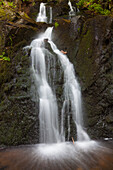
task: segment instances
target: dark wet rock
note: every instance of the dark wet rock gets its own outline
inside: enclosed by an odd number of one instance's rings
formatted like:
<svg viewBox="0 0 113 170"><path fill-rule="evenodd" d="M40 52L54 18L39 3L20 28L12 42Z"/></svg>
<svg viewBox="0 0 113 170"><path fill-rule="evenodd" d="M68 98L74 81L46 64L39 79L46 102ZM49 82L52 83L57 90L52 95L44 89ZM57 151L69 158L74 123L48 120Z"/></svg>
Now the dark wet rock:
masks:
<svg viewBox="0 0 113 170"><path fill-rule="evenodd" d="M10 62L6 61L0 60L0 145L16 145L28 143L38 143L38 110L36 110L37 104L36 99L33 95L31 91L31 83L33 87L30 68L30 58L23 49L26 45L29 45L36 35L38 31L40 32L45 30L48 26L47 24L43 23L35 23L35 21L25 16L19 17L23 19L22 23L9 21L0 21L0 30L1 28L0 37L0 45L1 43L0 52L1 55L4 50L6 56L10 58Z"/></svg>
<svg viewBox="0 0 113 170"><path fill-rule="evenodd" d="M113 79L113 58L112 60L113 50L112 46L113 38L112 40L113 33L113 29L112 25L113 23L113 19L109 17L101 16L97 16L86 21L83 28L81 40L76 58L76 71L81 80L84 101L84 105L86 109L86 113L88 118L88 125L93 127L89 129L89 133L95 138L94 136L99 137L106 137L111 136L112 138L112 130L108 129L109 126L108 121L109 119L107 115L112 114L113 114L112 97L113 85L112 87Z"/></svg>
<svg viewBox="0 0 113 170"><path fill-rule="evenodd" d="M67 51L67 55L69 58L71 62L75 62L75 57L77 53L78 49L79 41L79 37L81 33L81 31L84 21L84 17L80 16L76 16L78 17L74 17L70 20L64 19L57 19L56 22L58 23L58 27L55 28L53 32L53 40L59 49L62 50Z"/></svg>
<svg viewBox="0 0 113 170"><path fill-rule="evenodd" d="M69 8L68 3L67 1L63 1L59 3L54 6L53 4L53 18L57 18L62 16L63 17L67 16L65 17L67 17L69 12Z"/></svg>

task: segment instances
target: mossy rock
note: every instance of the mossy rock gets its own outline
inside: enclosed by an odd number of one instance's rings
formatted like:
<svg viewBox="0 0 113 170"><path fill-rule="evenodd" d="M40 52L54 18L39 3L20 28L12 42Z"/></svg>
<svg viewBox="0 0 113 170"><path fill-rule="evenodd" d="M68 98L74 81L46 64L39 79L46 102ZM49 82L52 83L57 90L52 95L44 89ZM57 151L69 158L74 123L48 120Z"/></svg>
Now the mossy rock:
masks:
<svg viewBox="0 0 113 170"><path fill-rule="evenodd" d="M76 57L76 69L79 74L79 75L82 80L84 84L84 88L86 88L91 85L93 81L93 77L96 70L96 66L94 62L95 58L93 51L94 40L94 36L93 31L91 27L88 28L86 32L85 33L86 25L88 24L85 24L83 30L82 37L79 47L78 53Z"/></svg>
<svg viewBox="0 0 113 170"><path fill-rule="evenodd" d="M10 9L4 9L0 8L0 20L3 20L1 21L6 20L4 21L9 20L11 21L14 20L15 16L15 12L14 12Z"/></svg>

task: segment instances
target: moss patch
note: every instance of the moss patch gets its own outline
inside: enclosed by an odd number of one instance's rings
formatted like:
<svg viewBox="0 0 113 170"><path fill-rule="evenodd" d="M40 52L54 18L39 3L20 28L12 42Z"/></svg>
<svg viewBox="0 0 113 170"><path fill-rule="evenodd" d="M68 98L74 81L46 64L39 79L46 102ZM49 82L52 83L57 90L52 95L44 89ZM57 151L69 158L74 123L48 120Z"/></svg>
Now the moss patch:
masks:
<svg viewBox="0 0 113 170"><path fill-rule="evenodd" d="M94 62L95 58L93 51L94 40L94 36L93 31L91 27L88 28L85 34L84 35L86 25L85 24L82 34L82 38L80 44L78 53L76 57L76 69L78 73L79 71L79 75L82 80L84 84L84 88L86 88L91 85L91 84L93 81L93 75L96 69L96 66Z"/></svg>

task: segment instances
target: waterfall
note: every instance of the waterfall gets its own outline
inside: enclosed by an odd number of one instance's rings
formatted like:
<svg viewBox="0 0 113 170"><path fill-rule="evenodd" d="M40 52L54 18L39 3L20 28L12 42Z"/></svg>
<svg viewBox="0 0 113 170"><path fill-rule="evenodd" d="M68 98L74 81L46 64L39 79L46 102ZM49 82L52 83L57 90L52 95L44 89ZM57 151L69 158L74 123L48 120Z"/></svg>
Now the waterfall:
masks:
<svg viewBox="0 0 113 170"><path fill-rule="evenodd" d="M73 66L70 62L66 55L59 51L56 46L52 41L49 41L54 52L57 54L62 66L64 73L64 82L65 80L64 87L64 93L65 99L63 105L62 111L62 115L66 114L65 113L65 109L67 109L69 111L70 104L71 106L71 110L73 115L73 119L76 125L77 129L77 140L81 141L84 140L88 140L90 139L86 132L83 129L82 112L81 96L81 92L80 87L75 76L75 74ZM70 123L69 123L68 127L68 133L70 133ZM64 129L65 128L61 127L62 129L62 133L65 134ZM68 115L68 123L69 121L70 122L70 115ZM61 121L63 122L63 120ZM61 124L63 125L63 123ZM63 116L62 117L63 119Z"/></svg>
<svg viewBox="0 0 113 170"><path fill-rule="evenodd" d="M52 7L50 7L50 19L49 23L52 23Z"/></svg>
<svg viewBox="0 0 113 170"><path fill-rule="evenodd" d="M46 11L45 3L41 3L40 6L39 12L37 18L36 17L36 22L47 22Z"/></svg>
<svg viewBox="0 0 113 170"><path fill-rule="evenodd" d="M72 7L72 5L70 1L71 0L69 0L68 4L70 8L71 12L75 12L74 11Z"/></svg>
<svg viewBox="0 0 113 170"><path fill-rule="evenodd" d="M41 3L40 6L38 15L36 19L36 22L44 22L48 23L46 22L52 23L52 7L49 8L49 22L47 17L46 14L46 8L45 4L47 3Z"/></svg>
<svg viewBox="0 0 113 170"><path fill-rule="evenodd" d="M37 95L39 95L39 113L40 131L40 142L43 143L55 143L59 141L60 141L59 129L58 122L58 108L55 94L53 93L51 88L48 83L46 73L45 55L44 40L45 39L51 39L51 33L53 28L48 28L45 32L45 33L40 36L40 38L33 40L30 45L32 49L31 50L32 66L33 74L35 81L35 83L38 89Z"/></svg>
<svg viewBox="0 0 113 170"><path fill-rule="evenodd" d="M75 12L73 8L70 0L69 0L68 4L70 8L69 17L70 15L70 17L75 15Z"/></svg>
<svg viewBox="0 0 113 170"><path fill-rule="evenodd" d="M47 30L36 39L32 41L30 46L31 48L32 67L34 80L37 87L37 96L39 96L39 111L40 133L40 142L43 143L54 143L58 142L65 141L65 136L64 119L65 111L67 112L68 110L68 131L68 141L70 137L70 113L69 111L71 106L71 112L73 116L73 120L76 125L77 133L77 140L81 141L84 140L90 140L89 136L87 134L83 129L82 114L81 90L79 84L75 75L74 68L72 64L69 60L67 56L60 51L58 49L51 39L53 27L48 27ZM48 84L47 72L51 70L47 71L46 66L45 55L47 61L47 56L51 53L46 49L45 48L45 41L49 44L54 53L58 58L58 59L61 64L62 69L64 73L64 100L61 112L61 122L61 127L59 130L58 112L57 99L56 100L55 90L53 93L52 87Z"/></svg>

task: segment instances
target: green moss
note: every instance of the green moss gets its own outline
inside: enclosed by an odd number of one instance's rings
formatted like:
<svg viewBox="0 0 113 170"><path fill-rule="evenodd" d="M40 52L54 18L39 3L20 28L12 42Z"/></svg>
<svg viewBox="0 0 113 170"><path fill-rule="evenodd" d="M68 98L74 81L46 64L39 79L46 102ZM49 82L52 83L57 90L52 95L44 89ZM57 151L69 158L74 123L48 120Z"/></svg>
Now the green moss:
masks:
<svg viewBox="0 0 113 170"><path fill-rule="evenodd" d="M9 124L5 123L2 122L0 129L0 134L1 138L0 139L0 143L4 143L6 145L13 145L11 144L15 145L23 142L23 140L25 137L23 135L23 129L21 127L17 127L20 125L18 125L18 121L15 120L11 122L13 123L7 127L7 125Z"/></svg>
<svg viewBox="0 0 113 170"><path fill-rule="evenodd" d="M15 16L14 12L10 9L1 9L0 7L0 20L8 20L12 21L13 20Z"/></svg>
<svg viewBox="0 0 113 170"><path fill-rule="evenodd" d="M94 67L94 56L93 52L94 46L93 48L94 37L92 28L88 28L88 31L86 28L86 24L83 29L81 42L80 43L79 49L76 59L76 64L77 62L76 67L78 73L79 71L79 75L82 80L84 83L85 87L89 86L92 82L92 78L94 73L95 68Z"/></svg>
<svg viewBox="0 0 113 170"><path fill-rule="evenodd" d="M57 22L55 22L55 27L56 29L59 25L59 23Z"/></svg>
<svg viewBox="0 0 113 170"><path fill-rule="evenodd" d="M6 13L5 14L5 10L0 8L0 18L5 17Z"/></svg>
<svg viewBox="0 0 113 170"><path fill-rule="evenodd" d="M90 126L94 126L98 121L99 117L97 116L95 117L89 118L88 121L88 125Z"/></svg>
<svg viewBox="0 0 113 170"><path fill-rule="evenodd" d="M0 84L7 82L9 82L9 81L13 76L13 71L12 73L10 67L11 69L11 63L8 62L8 63L4 61L5 62L0 63Z"/></svg>

